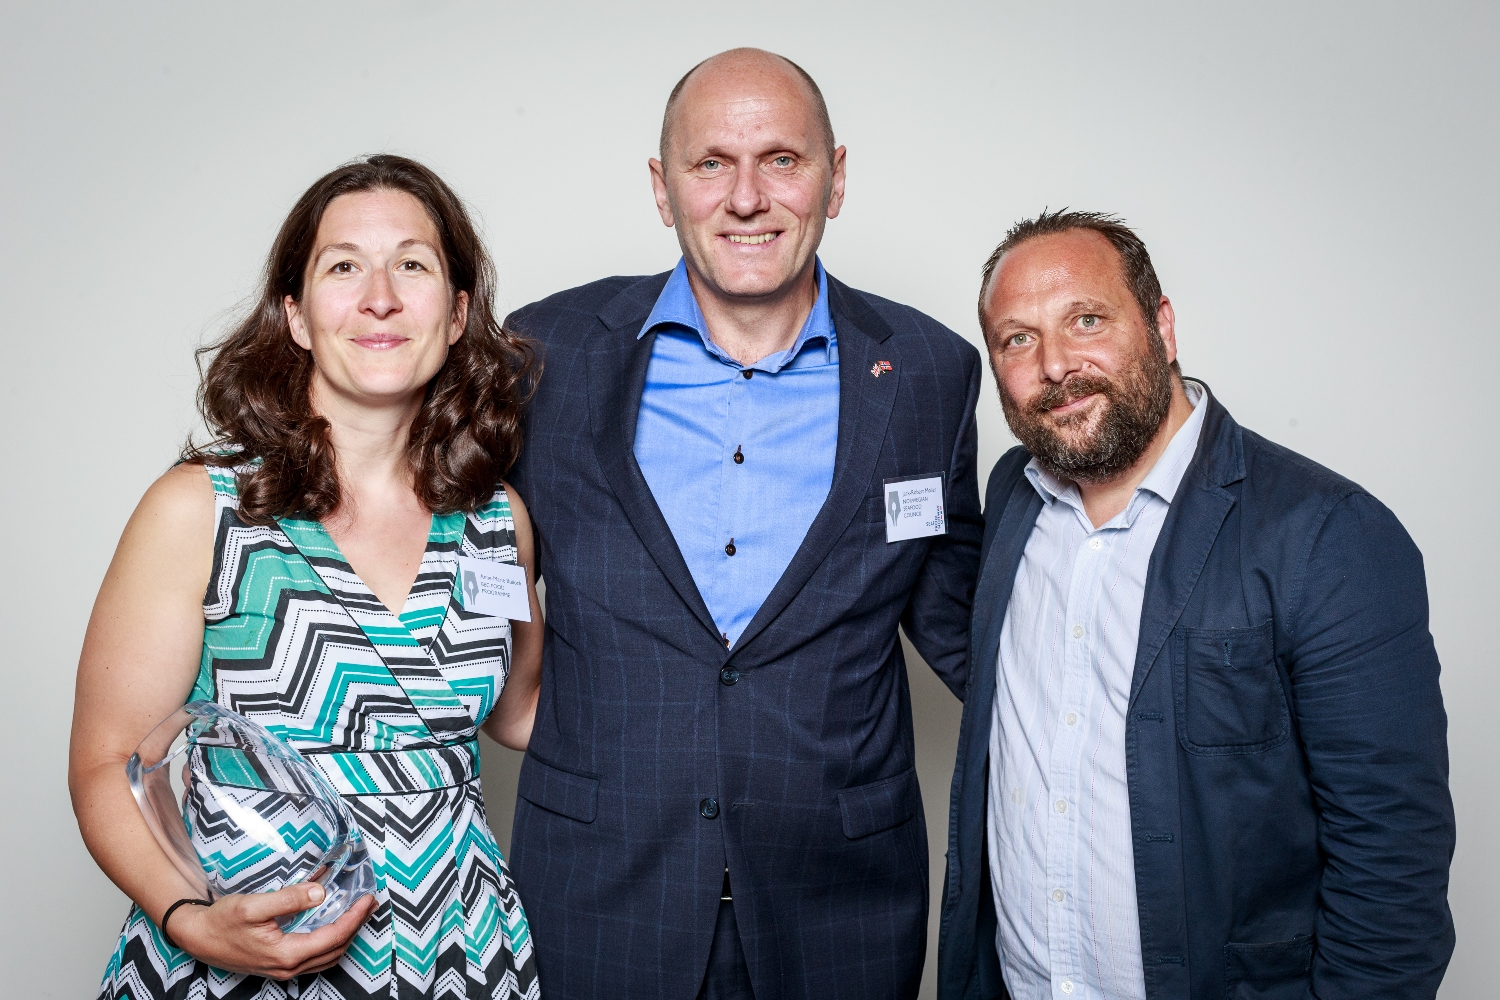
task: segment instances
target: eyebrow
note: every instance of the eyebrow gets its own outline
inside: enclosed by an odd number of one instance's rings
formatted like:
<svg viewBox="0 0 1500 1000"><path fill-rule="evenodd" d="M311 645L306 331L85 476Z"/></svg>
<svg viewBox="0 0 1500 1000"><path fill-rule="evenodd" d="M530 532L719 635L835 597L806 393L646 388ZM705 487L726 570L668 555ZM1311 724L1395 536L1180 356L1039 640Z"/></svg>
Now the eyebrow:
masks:
<svg viewBox="0 0 1500 1000"><path fill-rule="evenodd" d="M338 252L361 253L361 249L357 244L346 242L340 242L320 247L312 260L315 264L321 257L330 252ZM397 245L396 250L402 250L414 246L424 247L431 251L441 260L443 255L438 248L428 241L418 238L408 238Z"/></svg>
<svg viewBox="0 0 1500 1000"><path fill-rule="evenodd" d="M1084 310L1090 313L1106 313L1111 312L1113 307L1101 301L1090 299L1078 299L1069 303L1067 307L1068 311Z"/></svg>

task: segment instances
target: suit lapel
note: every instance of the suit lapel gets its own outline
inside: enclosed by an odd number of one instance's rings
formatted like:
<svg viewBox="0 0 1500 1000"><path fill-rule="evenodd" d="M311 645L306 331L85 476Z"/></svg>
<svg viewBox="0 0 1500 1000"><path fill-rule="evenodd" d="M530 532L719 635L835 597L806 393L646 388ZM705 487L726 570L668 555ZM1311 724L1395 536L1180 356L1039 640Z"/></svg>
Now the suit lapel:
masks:
<svg viewBox="0 0 1500 1000"><path fill-rule="evenodd" d="M903 368L890 327L831 275L828 280L831 309L839 352L839 417L834 475L829 494L783 574L736 643L735 653L742 649L785 609L828 555L868 495L872 479L884 443ZM879 360L889 362L890 368L877 377L870 372Z"/></svg>
<svg viewBox="0 0 1500 1000"><path fill-rule="evenodd" d="M1201 575L1221 527L1235 503L1234 495L1222 487L1245 477L1240 428L1211 394L1198 447L1164 522L1148 567L1136 660L1133 670L1129 704L1133 706L1171 631L1175 627Z"/></svg>
<svg viewBox="0 0 1500 1000"><path fill-rule="evenodd" d="M606 330L588 341L588 372L590 423L597 460L639 539L685 604L716 638L720 635L633 453L634 436L655 335L636 336L665 284L668 274L645 279L622 292L599 313Z"/></svg>
<svg viewBox="0 0 1500 1000"><path fill-rule="evenodd" d="M981 564L980 575L975 594L971 643L971 652L974 657L971 667L976 677L987 670L992 682L1000 637L1017 570L1034 525L1043 507L1043 500L1023 472L1017 476L992 534ZM993 690L973 692L987 705Z"/></svg>

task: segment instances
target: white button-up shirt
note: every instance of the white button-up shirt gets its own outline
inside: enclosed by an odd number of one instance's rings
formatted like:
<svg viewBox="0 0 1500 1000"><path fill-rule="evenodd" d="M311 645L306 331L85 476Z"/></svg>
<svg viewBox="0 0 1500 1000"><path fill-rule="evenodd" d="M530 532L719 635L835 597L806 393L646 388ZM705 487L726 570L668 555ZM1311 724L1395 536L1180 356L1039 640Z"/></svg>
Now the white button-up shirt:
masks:
<svg viewBox="0 0 1500 1000"><path fill-rule="evenodd" d="M1208 395L1197 382L1185 384L1194 410L1120 514L1097 529L1089 522L1076 484L1057 480L1031 461L1024 472L1045 502L1019 563L1002 631L991 729L987 837L998 929L996 944L1012 1000L1143 1000L1144 987L1124 743L1125 723L1149 561L1170 505L1197 447Z"/></svg>

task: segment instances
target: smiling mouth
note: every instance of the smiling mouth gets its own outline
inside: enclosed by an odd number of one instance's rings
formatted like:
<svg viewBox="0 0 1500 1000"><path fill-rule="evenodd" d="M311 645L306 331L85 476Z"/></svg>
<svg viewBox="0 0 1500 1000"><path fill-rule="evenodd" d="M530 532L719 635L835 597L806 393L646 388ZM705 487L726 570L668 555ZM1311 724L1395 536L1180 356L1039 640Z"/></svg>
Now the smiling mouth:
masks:
<svg viewBox="0 0 1500 1000"><path fill-rule="evenodd" d="M756 234L725 234L726 238L733 243L744 245L762 245L773 241L781 234L778 232Z"/></svg>
<svg viewBox="0 0 1500 1000"><path fill-rule="evenodd" d="M1094 399L1099 393L1089 393L1070 400L1055 407L1049 408L1045 412L1052 415L1067 415L1077 411L1085 404Z"/></svg>
<svg viewBox="0 0 1500 1000"><path fill-rule="evenodd" d="M408 338L390 334L374 334L354 338L354 343L367 348L380 350L394 348L407 342Z"/></svg>

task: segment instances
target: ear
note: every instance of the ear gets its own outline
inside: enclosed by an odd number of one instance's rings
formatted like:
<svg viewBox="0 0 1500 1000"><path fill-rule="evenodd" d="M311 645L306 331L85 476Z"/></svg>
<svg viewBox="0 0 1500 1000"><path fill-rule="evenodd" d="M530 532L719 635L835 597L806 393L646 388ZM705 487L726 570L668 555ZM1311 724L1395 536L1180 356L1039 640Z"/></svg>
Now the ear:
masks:
<svg viewBox="0 0 1500 1000"><path fill-rule="evenodd" d="M469 297L467 292L461 290L456 293L447 345L451 347L459 340L466 328Z"/></svg>
<svg viewBox="0 0 1500 1000"><path fill-rule="evenodd" d="M663 165L661 161L655 158L650 158L648 164L655 201L664 226L670 228L674 227L674 218L669 198Z"/></svg>
<svg viewBox="0 0 1500 1000"><path fill-rule="evenodd" d="M1177 347L1175 339L1175 316L1173 308L1168 298L1164 294L1160 300L1156 316L1157 324L1165 350L1168 365L1174 362L1177 356Z"/></svg>
<svg viewBox="0 0 1500 1000"><path fill-rule="evenodd" d="M284 296L284 306L293 341L305 350L311 350L312 344L305 318L301 311L299 303L291 296Z"/></svg>
<svg viewBox="0 0 1500 1000"><path fill-rule="evenodd" d="M841 209L845 192L846 166L846 147L840 146L834 151L833 162L833 168L830 197L826 214L828 219L836 219Z"/></svg>

